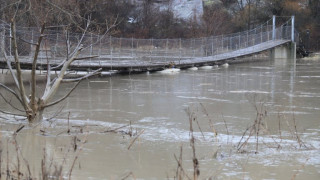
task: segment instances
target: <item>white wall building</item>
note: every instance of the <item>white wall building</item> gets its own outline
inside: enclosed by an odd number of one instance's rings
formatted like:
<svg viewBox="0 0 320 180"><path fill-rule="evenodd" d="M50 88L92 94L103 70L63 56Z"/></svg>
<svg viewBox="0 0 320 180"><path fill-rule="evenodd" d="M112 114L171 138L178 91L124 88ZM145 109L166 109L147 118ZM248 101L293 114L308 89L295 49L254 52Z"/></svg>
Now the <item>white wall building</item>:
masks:
<svg viewBox="0 0 320 180"><path fill-rule="evenodd" d="M177 18L181 18L187 20L195 18L196 18L199 22L203 14L203 0L152 0L154 5L158 7L159 7L160 10L167 10L168 8L173 12L175 17ZM131 0L132 3L141 3L144 1L142 0Z"/></svg>
<svg viewBox="0 0 320 180"><path fill-rule="evenodd" d="M195 18L196 18L199 22L203 14L203 1L201 0L172 0L171 5L171 9L174 14L175 17L185 19L187 20Z"/></svg>

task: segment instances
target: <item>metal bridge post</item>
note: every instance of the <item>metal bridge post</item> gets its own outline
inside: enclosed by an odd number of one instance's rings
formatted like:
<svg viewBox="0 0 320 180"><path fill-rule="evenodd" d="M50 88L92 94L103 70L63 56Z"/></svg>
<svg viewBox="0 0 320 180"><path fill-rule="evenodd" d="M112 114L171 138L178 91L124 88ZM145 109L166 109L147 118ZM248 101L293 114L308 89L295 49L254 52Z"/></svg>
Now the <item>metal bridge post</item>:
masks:
<svg viewBox="0 0 320 180"><path fill-rule="evenodd" d="M119 42L120 40L119 44L119 48L118 61L119 63L121 60L121 56L122 50L121 52L122 44L122 39L120 36Z"/></svg>
<svg viewBox="0 0 320 180"><path fill-rule="evenodd" d="M276 24L276 17L277 16L273 15L273 25L272 36L272 40L275 40L276 36L276 26L275 28Z"/></svg>
<svg viewBox="0 0 320 180"><path fill-rule="evenodd" d="M99 45L99 49L98 53L99 59L99 66L101 66L101 40L100 35L98 35Z"/></svg>
<svg viewBox="0 0 320 180"><path fill-rule="evenodd" d="M111 65L111 69L112 71L113 61L113 51L112 42L112 38L110 35L109 39L110 53L110 57L111 63L110 67Z"/></svg>
<svg viewBox="0 0 320 180"><path fill-rule="evenodd" d="M267 21L267 26L266 30L267 34L267 41L269 41L269 27L268 22L270 21Z"/></svg>
<svg viewBox="0 0 320 180"><path fill-rule="evenodd" d="M253 46L254 45L256 45L257 33L257 29L255 27L254 32Z"/></svg>
<svg viewBox="0 0 320 180"><path fill-rule="evenodd" d="M31 34L31 41L30 48L30 52L29 56L30 54L30 59L32 59L32 52L34 40L33 41L34 37L34 34L32 29Z"/></svg>
<svg viewBox="0 0 320 180"><path fill-rule="evenodd" d="M57 53L58 49L57 50L58 45L59 33L57 33L56 36L56 40L54 50L54 60L56 60Z"/></svg>
<svg viewBox="0 0 320 180"><path fill-rule="evenodd" d="M131 37L131 58L134 59L133 52L133 37Z"/></svg>
<svg viewBox="0 0 320 180"><path fill-rule="evenodd" d="M231 37L228 37L228 44L227 51L232 50L232 41Z"/></svg>
<svg viewBox="0 0 320 180"><path fill-rule="evenodd" d="M241 33L239 31L239 50L241 47Z"/></svg>
<svg viewBox="0 0 320 180"><path fill-rule="evenodd" d="M165 54L165 61L167 64L167 60L168 48L168 37L166 40Z"/></svg>
<svg viewBox="0 0 320 180"><path fill-rule="evenodd" d="M11 52L12 44L12 33L11 24L10 22L10 27L9 32L10 36L9 41L9 52L10 58L12 56Z"/></svg>
<svg viewBox="0 0 320 180"><path fill-rule="evenodd" d="M247 36L247 42L245 43L247 43L246 47L250 46L249 45L249 31L248 29L246 34Z"/></svg>
<svg viewBox="0 0 320 180"><path fill-rule="evenodd" d="M92 33L90 39L91 39L90 42L91 40L90 51L90 56L92 56L93 52L93 38ZM91 67L92 62L92 58L88 59L90 60L89 63ZM78 60L78 62L79 62L79 61Z"/></svg>
<svg viewBox="0 0 320 180"><path fill-rule="evenodd" d="M152 58L153 49L154 47L153 42L153 38L152 37L150 41L151 41L150 53L149 56L149 61L151 64Z"/></svg>
<svg viewBox="0 0 320 180"><path fill-rule="evenodd" d="M181 63L182 53L182 43L181 45L182 41L181 43L181 37L179 40L179 65Z"/></svg>
<svg viewBox="0 0 320 180"><path fill-rule="evenodd" d="M263 41L263 25L261 25L261 32L260 30L261 36L261 42L260 43L264 42Z"/></svg>
<svg viewBox="0 0 320 180"><path fill-rule="evenodd" d="M222 34L222 49L224 49L224 36Z"/></svg>
<svg viewBox="0 0 320 180"><path fill-rule="evenodd" d="M4 51L2 52L1 57L4 56L5 50L5 28L6 27L2 26L0 31L1 33L1 43L0 41L1 44L0 46L2 50L2 47ZM3 72L3 69L2 70Z"/></svg>
<svg viewBox="0 0 320 180"><path fill-rule="evenodd" d="M138 56L138 52L139 40L137 39L134 40L136 41L135 54L134 58L136 58L133 60L137 61L136 60Z"/></svg>
<svg viewBox="0 0 320 180"><path fill-rule="evenodd" d="M291 21L291 41L294 42L295 40L294 35L294 31L295 27L294 29L295 21L295 16L292 16Z"/></svg>
<svg viewBox="0 0 320 180"><path fill-rule="evenodd" d="M212 40L211 44L212 42L211 46L212 44L211 49L211 54L213 57L214 53L214 46L213 42L214 44L214 39L212 35Z"/></svg>

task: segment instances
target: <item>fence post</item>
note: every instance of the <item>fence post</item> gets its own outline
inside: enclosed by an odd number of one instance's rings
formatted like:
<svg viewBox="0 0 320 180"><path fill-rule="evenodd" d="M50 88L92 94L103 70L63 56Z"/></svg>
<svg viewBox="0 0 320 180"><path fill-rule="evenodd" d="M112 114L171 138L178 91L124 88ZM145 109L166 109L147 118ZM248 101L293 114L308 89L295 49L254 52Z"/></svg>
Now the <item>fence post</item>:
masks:
<svg viewBox="0 0 320 180"><path fill-rule="evenodd" d="M228 37L228 42L227 51L231 50L232 52L232 37Z"/></svg>
<svg viewBox="0 0 320 180"><path fill-rule="evenodd" d="M203 52L204 49L204 38L201 38L201 52ZM202 53L201 54L202 54Z"/></svg>
<svg viewBox="0 0 320 180"><path fill-rule="evenodd" d="M0 55L1 53L1 58L4 57L5 50L5 27L3 26L1 26L1 31L0 29L1 33L1 41L0 48L4 50L4 52L1 52ZM3 74L3 70L2 68L2 72ZM5 63L5 60L4 61Z"/></svg>
<svg viewBox="0 0 320 180"><path fill-rule="evenodd" d="M247 33L247 47L249 47L249 31L248 29L246 35Z"/></svg>
<svg viewBox="0 0 320 180"><path fill-rule="evenodd" d="M138 55L138 51L139 43L139 39L136 39L136 50L135 61L137 57Z"/></svg>
<svg viewBox="0 0 320 180"><path fill-rule="evenodd" d="M239 50L241 47L241 33L239 31Z"/></svg>
<svg viewBox="0 0 320 180"><path fill-rule="evenodd" d="M152 51L154 47L153 44L153 39L152 37L150 41L151 41L150 53L149 56L149 61L151 64L152 60Z"/></svg>
<svg viewBox="0 0 320 180"><path fill-rule="evenodd" d="M212 50L211 54L213 57L214 53L214 42L213 44L214 40L213 35L212 37Z"/></svg>
<svg viewBox="0 0 320 180"><path fill-rule="evenodd" d="M91 38L90 52L90 56L92 56L93 52L93 40L92 33L90 38ZM92 58L90 58L90 67L91 67L91 62ZM89 68L89 69L90 69L90 68Z"/></svg>
<svg viewBox="0 0 320 180"><path fill-rule="evenodd" d="M133 54L133 36L131 39L131 53L132 59L134 59Z"/></svg>
<svg viewBox="0 0 320 180"><path fill-rule="evenodd" d="M222 52L224 49L224 35L222 35Z"/></svg>
<svg viewBox="0 0 320 180"><path fill-rule="evenodd" d="M56 60L57 53L57 49L58 45L59 34L57 33L56 37L56 41L54 49L54 60Z"/></svg>
<svg viewBox="0 0 320 180"><path fill-rule="evenodd" d="M121 56L121 51L122 43L122 39L120 36L119 49L118 58L118 62L122 61L121 60L120 58Z"/></svg>
<svg viewBox="0 0 320 180"><path fill-rule="evenodd" d="M280 28L280 32L279 39L281 40L283 36L283 25L281 25Z"/></svg>
<svg viewBox="0 0 320 180"><path fill-rule="evenodd" d="M179 40L179 52L180 50L179 55L179 65L181 62L181 58L182 54L180 53L182 53L182 49L181 38Z"/></svg>
<svg viewBox="0 0 320 180"><path fill-rule="evenodd" d="M111 66L111 70L112 70L113 64L113 52L112 41L112 37L110 36L109 44L110 48L110 54L111 58L110 56L111 61L111 65L109 66Z"/></svg>
<svg viewBox="0 0 320 180"><path fill-rule="evenodd" d="M99 43L99 49L98 53L99 59L99 65L101 68L101 40L100 35L98 35Z"/></svg>
<svg viewBox="0 0 320 180"><path fill-rule="evenodd" d="M193 39L193 47L192 45L193 51L193 59L195 56L195 39Z"/></svg>
<svg viewBox="0 0 320 180"><path fill-rule="evenodd" d="M294 42L295 41L294 34L295 18L295 16L292 16L291 19L291 41Z"/></svg>
<svg viewBox="0 0 320 180"><path fill-rule="evenodd" d="M9 52L10 58L12 56L11 52L12 48L11 50L12 46L12 33L11 28L11 24L10 22L10 27L9 32L10 36L9 41Z"/></svg>
<svg viewBox="0 0 320 180"><path fill-rule="evenodd" d="M165 62L167 62L167 57L168 43L168 39L166 39L166 43L165 54Z"/></svg>
<svg viewBox="0 0 320 180"><path fill-rule="evenodd" d="M276 24L276 17L277 16L273 15L273 24L272 28L273 26L272 35L272 40L275 40L276 38L276 26L275 28Z"/></svg>
<svg viewBox="0 0 320 180"><path fill-rule="evenodd" d="M32 52L34 40L34 33L32 29L31 34L31 38L30 51L30 55L29 53L30 57L30 61L32 58Z"/></svg>
<svg viewBox="0 0 320 180"><path fill-rule="evenodd" d="M193 58L193 48L192 42L193 44L193 39L190 39L190 51L192 54L191 54Z"/></svg>
<svg viewBox="0 0 320 180"><path fill-rule="evenodd" d="M261 25L261 42L259 43L262 43L263 39L263 30L262 32L263 28L263 25Z"/></svg>
<svg viewBox="0 0 320 180"><path fill-rule="evenodd" d="M271 40L269 38L269 27L268 22L270 21L267 21L267 32L266 30L267 34L267 41Z"/></svg>

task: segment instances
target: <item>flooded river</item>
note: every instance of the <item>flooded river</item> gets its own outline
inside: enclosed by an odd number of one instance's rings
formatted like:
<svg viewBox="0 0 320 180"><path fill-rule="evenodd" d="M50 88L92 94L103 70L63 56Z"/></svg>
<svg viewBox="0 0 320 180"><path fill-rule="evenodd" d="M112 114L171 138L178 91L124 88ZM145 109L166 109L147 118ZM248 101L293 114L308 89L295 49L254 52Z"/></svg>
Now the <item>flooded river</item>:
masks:
<svg viewBox="0 0 320 180"><path fill-rule="evenodd" d="M193 125L195 140L196 156L199 161L200 179L212 178L225 179L320 179L320 59L318 60L299 60L295 63L291 60L281 60L233 64L226 68L221 67L209 70L189 71L185 70L172 74L149 73L130 75L119 75L98 77L83 81L69 98L63 103L47 110L45 114L47 118L57 114L54 118L35 127L26 127L16 136L21 152L30 165L32 173L38 176L40 164L45 150L48 157L61 162L65 158L67 162L62 170L68 172L76 155L73 151L76 143L79 155L74 165L72 173L73 179L119 179L127 177L141 179L173 179L176 174L177 164L174 155L179 158L181 146L183 150L182 165L184 170L191 178L193 173L192 152L190 145L189 117L186 110L192 113L194 118ZM1 133L3 157L9 147L13 163L15 151L11 139L14 130L23 122L1 118ZM72 86L64 83L57 96L63 96ZM1 109L9 109L8 105L1 101ZM2 82L9 76L1 74ZM73 140L76 135L80 140ZM66 132L70 127L70 134ZM87 140L83 145L82 140Z"/></svg>

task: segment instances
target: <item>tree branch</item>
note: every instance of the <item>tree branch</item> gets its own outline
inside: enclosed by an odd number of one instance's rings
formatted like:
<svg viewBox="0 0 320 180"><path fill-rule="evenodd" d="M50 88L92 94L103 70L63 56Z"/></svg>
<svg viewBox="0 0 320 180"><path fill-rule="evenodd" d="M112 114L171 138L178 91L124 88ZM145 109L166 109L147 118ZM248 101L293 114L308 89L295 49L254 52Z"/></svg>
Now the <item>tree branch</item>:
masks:
<svg viewBox="0 0 320 180"><path fill-rule="evenodd" d="M2 44L2 50L4 57L5 60L7 64L8 68L9 69L11 74L18 89L20 89L20 88L16 75L13 71L11 64L11 62L7 56L7 55L4 48L5 46L6 45Z"/></svg>
<svg viewBox="0 0 320 180"><path fill-rule="evenodd" d="M100 56L96 55L95 55L93 56L81 57L73 59L76 61L77 60L86 60L92 58L96 58Z"/></svg>
<svg viewBox="0 0 320 180"><path fill-rule="evenodd" d="M13 105L12 103L5 98L1 92L0 91L0 95L4 100L4 101L12 107L12 108L17 110L21 112L26 112L22 110L21 110L18 108L14 106Z"/></svg>
<svg viewBox="0 0 320 180"><path fill-rule="evenodd" d="M76 87L80 84L81 80L79 81L78 81L74 87L63 97L58 100L55 101L51 103L44 105L44 108L46 108L57 104L65 99L73 92Z"/></svg>
<svg viewBox="0 0 320 180"><path fill-rule="evenodd" d="M35 73L37 64L38 55L40 50L41 42L44 36L43 34L45 29L45 21L42 26L40 31L40 35L38 39L38 41L36 45L36 48L34 56L32 65L31 78L31 108L35 113L36 107L35 97L36 91L36 77Z"/></svg>
<svg viewBox="0 0 320 180"><path fill-rule="evenodd" d="M63 65L67 60L68 59L64 60L60 63L60 64L56 66L51 68L53 70L60 68L62 65L63 67Z"/></svg>
<svg viewBox="0 0 320 180"><path fill-rule="evenodd" d="M118 16L117 14L117 17L113 23L110 27L107 25L107 30L99 37L101 38L97 38L97 39L94 43L90 44L91 45L86 47L83 49L90 48L94 45L95 45L101 41L101 39L103 39L105 35L107 35L110 31L111 29L115 27L121 23L121 22L120 20L117 24Z"/></svg>
<svg viewBox="0 0 320 180"><path fill-rule="evenodd" d="M74 52L70 53L72 54L76 53L76 51L80 46L87 31L90 25L91 21L91 16L89 16L89 19L87 21L86 28L84 30L84 32L83 32L81 37L79 41L78 42L77 46L75 48Z"/></svg>
<svg viewBox="0 0 320 180"><path fill-rule="evenodd" d="M0 112L6 114L16 116L21 116L26 117L26 115L18 114L4 111L0 109Z"/></svg>
<svg viewBox="0 0 320 180"><path fill-rule="evenodd" d="M102 69L101 68L97 70L93 72L92 72L87 75L80 78L74 79L62 79L61 82L77 82L75 86L63 97L56 101L46 105L43 107L45 108L55 105L67 98L74 90L80 83L83 79L99 74Z"/></svg>
<svg viewBox="0 0 320 180"><path fill-rule="evenodd" d="M48 92L45 92L43 96L42 95L42 99L44 103L45 104L49 103L48 102L53 96L57 90L64 76L66 71L70 65L80 53L83 48L82 44L78 49L76 53L67 61L66 61L61 69L61 70L57 78L54 82L52 86Z"/></svg>
<svg viewBox="0 0 320 180"><path fill-rule="evenodd" d="M50 90L51 80L51 68L47 59L47 80L45 89L44 93L48 92Z"/></svg>
<svg viewBox="0 0 320 180"><path fill-rule="evenodd" d="M14 57L16 65L16 69L17 77L20 89L19 90L22 101L22 104L27 113L28 112L30 111L30 106L29 108L28 101L26 95L25 89L23 83L22 75L21 70L19 58L17 45L16 36L16 32L15 21L16 20L12 19L11 28L12 37L14 49Z"/></svg>
<svg viewBox="0 0 320 180"><path fill-rule="evenodd" d="M16 92L5 85L1 83L0 84L1 88L2 87L12 94L19 100L21 104L23 104L22 101Z"/></svg>
<svg viewBox="0 0 320 180"><path fill-rule="evenodd" d="M80 81L82 80L90 77L96 75L100 74L100 72L102 69L103 68L99 68L99 69L88 74L79 78L71 79L64 79L61 81L67 83Z"/></svg>

